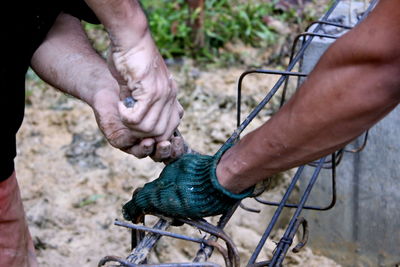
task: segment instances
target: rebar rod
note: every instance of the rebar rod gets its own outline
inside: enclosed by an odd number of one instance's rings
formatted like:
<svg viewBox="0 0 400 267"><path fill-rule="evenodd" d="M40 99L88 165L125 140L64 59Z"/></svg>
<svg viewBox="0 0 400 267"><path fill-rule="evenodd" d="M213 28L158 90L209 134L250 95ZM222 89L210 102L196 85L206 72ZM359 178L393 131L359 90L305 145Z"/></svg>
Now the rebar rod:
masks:
<svg viewBox="0 0 400 267"><path fill-rule="evenodd" d="M131 263L135 263L137 264L141 263L146 259L148 254L162 236L162 233L170 226L170 222L167 222L169 221L163 219L159 219L153 227L152 229L154 229L161 232L158 232L151 232L145 235L141 242L137 244L137 245L133 250L129 256L127 257L127 261ZM114 224L122 226L126 226L124 222L118 221L117 220Z"/></svg>
<svg viewBox="0 0 400 267"><path fill-rule="evenodd" d="M331 26L337 27L349 30L353 28L353 26L341 24L339 23L329 21L317 20L312 22L305 28L305 32L307 32L313 25L317 24L321 24Z"/></svg>
<svg viewBox="0 0 400 267"><path fill-rule="evenodd" d="M294 189L296 184L299 179L303 169L304 169L304 165L300 166L293 178L291 183L289 185L282 199L271 220L261 238L256 248L248 262L248 265L253 264L254 264L261 250L270 234L282 211L285 206L285 205L288 200L291 193Z"/></svg>
<svg viewBox="0 0 400 267"><path fill-rule="evenodd" d="M271 70L257 69L255 70L250 70L243 72L240 76L238 81L237 92L237 127L240 127L241 117L241 104L242 86L244 78L248 75L251 74L257 73L258 74L267 74L280 75L284 75L300 77L307 77L308 74L297 72L283 71Z"/></svg>
<svg viewBox="0 0 400 267"><path fill-rule="evenodd" d="M335 153L332 154L333 161L332 159L331 173L332 171L331 178L332 193L330 202L327 206L321 207L322 206L308 205L303 207L303 209L311 210L324 211L331 209L335 204L337 199L336 186L336 167L337 163L335 159ZM275 206L279 206L280 204L281 203L264 200L259 197L255 197L254 199L258 202L267 205ZM284 207L291 208L298 208L300 204L295 204L287 203ZM315 167L319 166L319 163L316 164L312 166ZM321 167L322 168L324 168L325 161Z"/></svg>
<svg viewBox="0 0 400 267"><path fill-rule="evenodd" d="M146 264L137 264L131 263L125 260L118 257L112 256L106 256L99 262L98 267L100 267L109 262L116 262L120 264L120 265L117 266L131 267L221 267L221 266L215 263L208 262L196 263L191 262L185 263L168 263ZM113 265L114 267L118 267L114 265Z"/></svg>
<svg viewBox="0 0 400 267"><path fill-rule="evenodd" d="M280 242L279 242L271 262L270 266L280 266L293 240L293 235L291 238L291 232L292 232L300 214L301 213L306 202L316 181L321 170L325 159L323 157L319 162L319 163L313 174L311 179L307 186L306 190L301 198L299 205L294 214Z"/></svg>
<svg viewBox="0 0 400 267"><path fill-rule="evenodd" d="M221 239L226 243L228 251L229 258L229 262L234 266L239 266L240 262L239 255L238 251L234 243L231 238L227 235L226 234L221 227L215 226L205 221L200 220L196 221L185 219L179 219L180 221L197 228L208 233L217 238ZM216 242L212 238L211 241ZM209 238L207 241L210 240ZM206 243L208 242L203 242Z"/></svg>
<svg viewBox="0 0 400 267"><path fill-rule="evenodd" d="M127 259L127 262L134 263L141 263L146 258L147 254L153 246L153 242L158 241L150 235L157 235L157 237L166 236L187 241L198 243L217 248L219 252L223 255L226 262L226 266L239 266L239 258L237 249L230 237L225 234L222 229L203 221L199 221L184 219L178 219L180 221L197 228L203 231L211 234L224 240L227 246L227 251L224 249L217 243L213 240L207 240L203 238L196 238L163 230L158 229L154 227L153 228L124 222L116 220L114 224L120 226L136 230L150 232L140 244L142 246L136 248L131 259Z"/></svg>
<svg viewBox="0 0 400 267"><path fill-rule="evenodd" d="M192 261L196 262L199 262L206 261L211 255L213 251L212 247L207 245L199 249L194 260ZM234 213L238 206L239 206L240 202L238 202L234 207L225 214L221 216L221 217L217 225L219 228L223 229L226 225ZM219 238L218 237L214 235L209 235L211 236L207 239L210 240L215 241Z"/></svg>

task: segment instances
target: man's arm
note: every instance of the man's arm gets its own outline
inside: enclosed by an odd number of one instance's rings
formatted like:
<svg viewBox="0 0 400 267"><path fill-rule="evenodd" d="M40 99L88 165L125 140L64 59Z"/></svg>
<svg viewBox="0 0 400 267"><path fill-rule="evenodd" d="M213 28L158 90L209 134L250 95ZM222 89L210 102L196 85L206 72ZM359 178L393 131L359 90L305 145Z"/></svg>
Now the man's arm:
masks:
<svg viewBox="0 0 400 267"><path fill-rule="evenodd" d="M93 98L98 90L107 90L114 93L118 96L118 84L109 72L106 62L97 54L90 44L86 35L82 28L81 23L78 19L68 14L63 13L58 16L43 42L35 52L31 60L31 66L35 71L43 80L62 91L82 100L90 105L94 104Z"/></svg>
<svg viewBox="0 0 400 267"><path fill-rule="evenodd" d="M31 65L34 70L43 80L62 91L75 97L89 104L94 110L101 129L112 145L118 148L123 148L128 145L137 140L133 132L123 125L119 117L117 105L119 98L119 88L118 84L109 71L106 63L96 52L90 44L85 33L82 28L81 23L78 19L67 14L60 14L43 42L35 52L31 60Z"/></svg>
<svg viewBox="0 0 400 267"><path fill-rule="evenodd" d="M136 132L125 125L121 120L118 108L119 98L119 85L110 72L105 61L98 55L89 42L85 33L82 28L80 21L76 18L67 14L60 14L52 27L43 43L35 52L31 60L32 67L35 71L43 80L64 92L76 97L89 104L94 110L99 127L112 145L123 150L129 147L129 152L135 155L141 155L143 150L148 144L148 139L139 142L138 137L140 133ZM131 148L133 143L138 144Z"/></svg>
<svg viewBox="0 0 400 267"><path fill-rule="evenodd" d="M135 45L142 40L143 37L149 34L149 30L146 16L142 10L140 3L136 0L84 0L87 4L106 28L114 45L123 49L127 49Z"/></svg>
<svg viewBox="0 0 400 267"><path fill-rule="evenodd" d="M218 179L222 186L231 191L237 193L276 173L304 164L333 152L342 147L368 129L390 112L400 102L400 5L399 1L381 0L378 5L365 21L334 43L323 56L307 80L298 90L292 98L265 124L246 136L236 145L224 154L217 168Z"/></svg>

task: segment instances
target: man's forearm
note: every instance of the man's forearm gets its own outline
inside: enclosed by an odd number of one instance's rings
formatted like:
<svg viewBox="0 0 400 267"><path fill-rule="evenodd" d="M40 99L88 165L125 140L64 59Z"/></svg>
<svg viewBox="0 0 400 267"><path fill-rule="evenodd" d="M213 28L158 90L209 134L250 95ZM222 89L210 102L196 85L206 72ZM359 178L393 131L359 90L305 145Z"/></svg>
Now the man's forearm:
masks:
<svg viewBox="0 0 400 267"><path fill-rule="evenodd" d="M148 27L147 19L140 5L139 1L135 0L84 0L94 12L108 32L113 43L114 47L128 47L133 45L140 41L145 35L150 35Z"/></svg>
<svg viewBox="0 0 400 267"><path fill-rule="evenodd" d="M373 125L388 113L400 102L400 53L398 46L400 39L399 4L392 1L382 0L381 3L365 22L351 32L340 39L330 47L306 81L287 104L265 124L253 132L247 135L235 146L224 155L217 169L217 175L221 184L233 192L237 193L274 174L319 158L335 151L348 143Z"/></svg>
<svg viewBox="0 0 400 267"><path fill-rule="evenodd" d="M117 96L119 87L109 71L106 62L98 55L89 42L83 30L79 20L67 14L60 14L48 34L44 41L34 54L30 63L37 74L44 80L55 87L86 102L91 106L93 103L93 97L97 90L103 89L115 90Z"/></svg>

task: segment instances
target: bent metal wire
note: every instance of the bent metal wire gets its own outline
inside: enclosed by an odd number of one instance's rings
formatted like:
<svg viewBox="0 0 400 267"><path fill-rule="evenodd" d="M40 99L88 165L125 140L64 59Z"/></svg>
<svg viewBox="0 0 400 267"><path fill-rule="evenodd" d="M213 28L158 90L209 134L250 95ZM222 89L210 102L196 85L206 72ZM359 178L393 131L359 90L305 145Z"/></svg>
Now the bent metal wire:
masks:
<svg viewBox="0 0 400 267"><path fill-rule="evenodd" d="M178 267L215 266L220 265L207 261L215 249L222 255L227 267L241 265L238 251L232 240L223 230L236 210L239 206L250 212L260 212L259 210L251 209L246 207L239 202L229 212L221 216L216 226L204 220L176 219L161 217L153 227L129 223L116 220L115 225L132 229L132 252L125 258L106 256L99 261L98 265L137 267L142 266ZM326 211L333 207L336 201L336 167L339 163L344 153L357 153L365 147L368 137L368 132L365 132L361 146L354 149L342 149L317 161L298 167L285 193L280 202L271 202L256 196L255 200L260 203L277 207L274 214L266 228L247 264L248 267L275 266L281 266L284 259L293 241L295 235L301 226L303 232L301 240L292 250L295 254L307 243L309 231L307 221L300 215L303 209ZM285 103L289 77L305 78L308 74L293 71L296 65L302 61L305 51L315 37L322 38L336 39L338 37L330 34L323 30L325 26L333 27L344 30L349 30L353 27L342 23L337 19L329 17L342 0L337 0L320 20L312 22L304 33L299 34L294 40L288 66L285 71L269 70L247 70L239 78L237 92L237 128L225 143L234 143L238 141L242 132L278 92L282 88L280 107ZM151 250L163 236L199 243L200 247L192 262L180 263L169 263L147 264L147 256ZM280 77L264 98L250 113L245 119L241 122L241 107L242 85L244 78L253 74L270 75L279 75ZM284 208L294 208L295 210L284 233L273 252L272 258L256 262L258 257L280 216ZM307 200L317 180L322 169L331 169L331 177L332 193L330 203L326 206L306 205ZM170 225L177 222L181 224L186 224L198 229L203 232L209 234L200 239L167 231ZM312 167L313 171L304 191L297 204L288 203L288 199L299 181L305 179L304 171L305 167ZM378 0L372 0L366 10L358 15L359 21L363 20L375 6ZM221 240L225 243L225 247L216 241ZM312 27L314 27L313 32L308 32Z"/></svg>

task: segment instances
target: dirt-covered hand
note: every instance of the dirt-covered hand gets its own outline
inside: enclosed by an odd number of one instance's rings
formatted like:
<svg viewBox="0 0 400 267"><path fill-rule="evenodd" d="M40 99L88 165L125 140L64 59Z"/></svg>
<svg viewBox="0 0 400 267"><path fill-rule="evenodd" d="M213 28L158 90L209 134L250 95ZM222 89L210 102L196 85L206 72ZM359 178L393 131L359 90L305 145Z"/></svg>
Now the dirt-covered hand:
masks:
<svg viewBox="0 0 400 267"><path fill-rule="evenodd" d="M177 127L183 114L183 109L177 99L177 87L164 61L152 39L150 33L146 33L137 43L121 44L112 44L108 59L109 67L113 75L117 80L120 86L120 99L123 100L129 96L136 100L134 107L125 107L123 101L119 102L119 111L121 119L125 126L135 132L136 137L141 138L154 138L157 142L168 140L172 137L174 131Z"/></svg>
<svg viewBox="0 0 400 267"><path fill-rule="evenodd" d="M146 16L138 0L127 1L111 0L104 1L92 0L85 0L86 4L92 9L105 28L111 41L108 57L108 68L119 85L118 116L124 127L117 125L105 128L114 128L118 130L107 134L117 136L116 141L118 147L123 143L125 151L138 157L144 157L155 153L158 148L158 143L164 141L171 143L173 134L178 125L183 114L183 109L177 100L177 87L152 37ZM123 102L128 96L136 100L134 107L126 107ZM124 134L127 128L133 137L131 144L126 143L130 140L129 135ZM165 151L172 145L164 142L161 146ZM138 147L137 139L143 140Z"/></svg>
<svg viewBox="0 0 400 267"><path fill-rule="evenodd" d="M155 161L160 161L173 160L177 158L183 153L184 145L182 137L178 136L173 136L168 140L159 142L153 138L138 138L137 132L126 126L123 122L120 115L118 107L119 99L119 92L118 85L112 78L111 83L108 79L100 86L104 89L100 89L93 95L91 104L99 127L108 141L111 145L139 158L143 158L149 156Z"/></svg>
<svg viewBox="0 0 400 267"><path fill-rule="evenodd" d="M166 166L158 178L151 182L146 184L141 190L135 191L131 200L123 206L123 214L125 219L133 221L140 216L144 214L156 214L170 217L187 218L199 218L226 213L237 201L249 196L254 189L249 189L239 194L233 194L221 186L217 179L215 170L221 155L231 146L226 146L213 156L193 154L188 154L184 155L179 159Z"/></svg>

